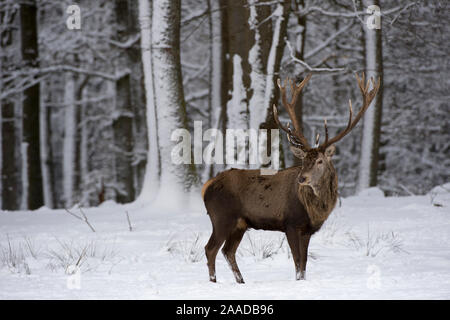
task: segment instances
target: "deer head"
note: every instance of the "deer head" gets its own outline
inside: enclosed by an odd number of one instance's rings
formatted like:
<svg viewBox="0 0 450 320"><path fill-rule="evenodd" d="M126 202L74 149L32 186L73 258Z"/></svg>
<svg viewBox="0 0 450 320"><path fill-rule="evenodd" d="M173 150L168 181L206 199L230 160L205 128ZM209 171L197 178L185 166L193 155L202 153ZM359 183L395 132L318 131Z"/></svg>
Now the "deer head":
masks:
<svg viewBox="0 0 450 320"><path fill-rule="evenodd" d="M286 79L283 87L279 78L277 82L281 93L282 103L288 114L293 124L293 129L289 122L286 127L278 120L278 111L275 105L273 107L274 118L278 126L285 132L290 143L290 149L296 157L302 160L302 168L300 173L297 178L300 187L311 187L315 195L319 196L321 186L326 186L330 178L335 175L335 170L332 163L332 157L335 152L335 148L334 144L340 140L354 128L365 112L374 98L380 86L380 78L376 84L372 78L365 85L365 76L363 72L361 80L356 73L356 77L363 99L363 104L360 110L354 119L352 119L353 113L351 100L349 100L349 119L347 127L333 138L329 139L327 123L326 119L324 120L325 136L325 141L319 145L319 133L316 137L315 142L315 146L311 147L303 134L301 125L299 123L295 113L295 105L298 97L302 89L310 79L313 74L309 74L300 84L296 85L290 79ZM286 83L290 83L292 99L289 103L286 94ZM369 86L371 82L373 89L369 92Z"/></svg>

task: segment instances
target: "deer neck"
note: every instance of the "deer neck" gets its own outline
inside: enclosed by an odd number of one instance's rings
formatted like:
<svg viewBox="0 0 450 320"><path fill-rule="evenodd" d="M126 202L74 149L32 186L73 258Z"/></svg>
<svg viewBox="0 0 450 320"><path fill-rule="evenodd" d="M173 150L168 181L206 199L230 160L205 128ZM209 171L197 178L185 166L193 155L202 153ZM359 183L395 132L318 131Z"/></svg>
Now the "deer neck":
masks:
<svg viewBox="0 0 450 320"><path fill-rule="evenodd" d="M335 170L332 166L328 175L321 180L319 186L312 187L310 186L300 186L298 192L300 200L306 209L311 222L312 226L316 227L320 227L330 214L336 204L337 196L337 188L338 184L337 175Z"/></svg>

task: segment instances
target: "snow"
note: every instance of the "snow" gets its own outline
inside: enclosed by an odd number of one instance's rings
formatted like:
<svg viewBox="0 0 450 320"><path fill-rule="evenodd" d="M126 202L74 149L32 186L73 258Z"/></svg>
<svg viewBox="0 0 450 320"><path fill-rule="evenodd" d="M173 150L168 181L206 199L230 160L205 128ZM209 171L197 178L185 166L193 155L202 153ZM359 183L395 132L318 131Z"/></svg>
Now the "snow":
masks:
<svg viewBox="0 0 450 320"><path fill-rule="evenodd" d="M281 25L283 18L283 6L279 3L273 14L275 16L279 16L275 24L272 40L271 48L269 54L267 65L266 87L264 101L264 106L268 106L272 97L274 89L273 80L273 75L275 72L276 53L279 40L281 32Z"/></svg>
<svg viewBox="0 0 450 320"><path fill-rule="evenodd" d="M231 94L231 98L227 104L228 128L235 129L244 129L248 128L247 120L245 116L247 112L247 106L245 102L246 97L245 88L243 81L243 72L241 64L242 58L237 54L233 54L233 85Z"/></svg>
<svg viewBox="0 0 450 320"><path fill-rule="evenodd" d="M371 198L380 197L384 197L384 193L380 188L376 187L370 187L372 188L367 188L362 190L358 192L358 196L363 197L373 197Z"/></svg>
<svg viewBox="0 0 450 320"><path fill-rule="evenodd" d="M440 206L433 205L433 199L430 195L401 197L381 197L377 192L343 199L321 230L312 237L305 281L295 281L295 270L283 233L252 230L246 233L238 251L237 260L246 284L242 285L235 283L234 277L221 253L217 257L217 283L209 283L203 248L211 231L211 224L198 195L194 195L189 203L179 203L179 209L163 208L157 205L143 205L141 201L123 206L109 201L96 208L82 208L96 232L92 232L88 225L61 210L52 210L44 207L35 211L0 212L0 299L234 299L238 296L243 299L450 299L450 193L447 184L438 189ZM63 263L78 260L76 253L85 250L87 258L82 261L79 289L72 285L76 275L67 275ZM129 231L126 213L128 211L133 231ZM6 259L9 245L13 254L11 259ZM70 210L79 215L78 207ZM15 260L15 266L4 264Z"/></svg>
<svg viewBox="0 0 450 320"><path fill-rule="evenodd" d="M253 129L259 129L260 124L265 121L265 110L268 106L264 104L266 81L266 77L264 74L262 59L261 36L258 27L257 11L253 1L249 1L250 14L249 23L255 34L255 42L253 46L249 51L248 61L252 69L250 74L251 82L251 88L253 92L249 102L249 127Z"/></svg>
<svg viewBox="0 0 450 320"><path fill-rule="evenodd" d="M176 165L171 161L171 157L174 144L170 139L174 130L185 128L186 124L184 100L184 95L182 86L179 57L167 53L171 50L179 50L174 35L175 25L172 21L174 18L172 6L176 5L170 1L153 1L152 32L152 44L151 48L153 77L154 94L156 111L158 146L160 162L160 181L158 193L156 197L166 199L166 195L171 195L183 197L183 190L189 186L190 167ZM151 197L155 194L142 192L140 198Z"/></svg>

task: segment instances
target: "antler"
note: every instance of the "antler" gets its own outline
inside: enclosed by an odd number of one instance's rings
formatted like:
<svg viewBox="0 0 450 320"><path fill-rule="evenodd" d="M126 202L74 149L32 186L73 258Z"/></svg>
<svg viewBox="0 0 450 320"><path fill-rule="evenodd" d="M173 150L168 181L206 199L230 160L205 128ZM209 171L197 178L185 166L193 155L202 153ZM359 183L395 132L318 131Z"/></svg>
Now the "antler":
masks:
<svg viewBox="0 0 450 320"><path fill-rule="evenodd" d="M377 83L375 83L373 78L367 81L367 84L365 84L365 76L363 72L361 80L356 73L357 82L363 97L363 105L353 121L352 122L352 117L353 113L351 100L349 100L349 119L347 127L335 137L329 140L328 139L328 130L327 123L326 118L324 122L325 132L325 141L318 148L324 150L324 149L342 139L346 135L354 128L365 112L369 106L376 95L380 86L381 81L379 76ZM371 81L373 88L370 92L368 89Z"/></svg>
<svg viewBox="0 0 450 320"><path fill-rule="evenodd" d="M309 73L300 84L294 85L293 81L288 78L284 82L284 86L281 85L280 79L276 80L281 93L282 103L288 114L293 124L294 128L293 131L288 123L287 127L281 124L278 118L278 111L276 106L274 103L273 108L274 118L277 124L282 130L286 132L289 142L296 147L306 150L312 149L308 143L307 139L303 136L302 131L301 125L299 123L295 113L295 107L297 99L301 91L306 84L309 80L313 74ZM287 101L286 90L286 85L288 81L290 85L292 97L290 102Z"/></svg>

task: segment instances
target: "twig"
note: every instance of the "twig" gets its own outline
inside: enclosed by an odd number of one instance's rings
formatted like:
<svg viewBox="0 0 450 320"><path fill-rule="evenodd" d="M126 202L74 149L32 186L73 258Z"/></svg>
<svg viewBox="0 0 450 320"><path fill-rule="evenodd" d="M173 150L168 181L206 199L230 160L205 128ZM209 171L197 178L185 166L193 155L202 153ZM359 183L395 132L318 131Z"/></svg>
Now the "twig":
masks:
<svg viewBox="0 0 450 320"><path fill-rule="evenodd" d="M341 72L347 70L344 68L322 68L312 67L304 61L296 57L295 56L291 45L287 38L285 38L285 42L288 48L290 53L290 57L291 57L293 61L298 63L308 70L309 72L318 73L324 73Z"/></svg>
<svg viewBox="0 0 450 320"><path fill-rule="evenodd" d="M125 211L126 215L129 228L129 231L132 232L133 230L130 219L128 211Z"/></svg>
<svg viewBox="0 0 450 320"><path fill-rule="evenodd" d="M85 222L90 228L93 232L96 232L92 225L89 222L86 215L85 214L82 210L80 206L78 206L79 209L82 215L82 217L73 213L66 208L65 209L66 213L67 212L76 218L80 220Z"/></svg>

